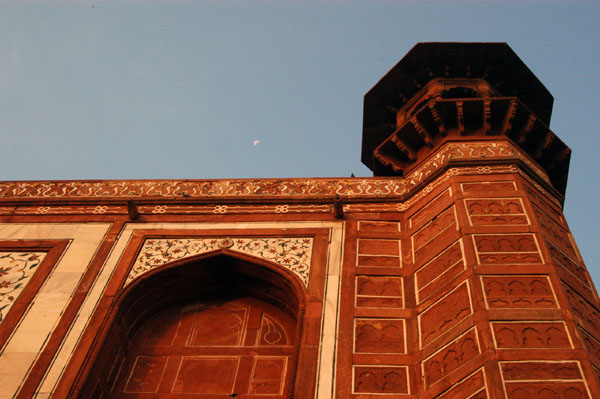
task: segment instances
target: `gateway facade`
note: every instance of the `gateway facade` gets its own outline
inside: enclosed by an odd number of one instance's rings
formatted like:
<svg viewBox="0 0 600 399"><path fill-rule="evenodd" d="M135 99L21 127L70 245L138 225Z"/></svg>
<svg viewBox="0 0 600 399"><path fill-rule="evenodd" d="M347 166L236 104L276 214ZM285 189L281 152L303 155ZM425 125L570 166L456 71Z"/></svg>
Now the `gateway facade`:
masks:
<svg viewBox="0 0 600 399"><path fill-rule="evenodd" d="M562 213L570 150L549 128L553 97L505 43L420 43L365 95L362 161L374 171L373 178L0 182L0 347L0 398L393 398L454 399L591 398L600 397L600 301Z"/></svg>

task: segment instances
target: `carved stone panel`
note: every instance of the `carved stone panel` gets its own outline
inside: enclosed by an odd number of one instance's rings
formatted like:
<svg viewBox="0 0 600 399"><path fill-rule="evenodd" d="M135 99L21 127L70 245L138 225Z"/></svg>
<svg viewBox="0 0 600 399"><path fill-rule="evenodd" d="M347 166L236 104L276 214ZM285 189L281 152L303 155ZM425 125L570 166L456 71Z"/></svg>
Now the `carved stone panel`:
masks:
<svg viewBox="0 0 600 399"><path fill-rule="evenodd" d="M539 221L540 226L545 237L573 259L579 259L572 242L568 230L557 222L534 204L533 209Z"/></svg>
<svg viewBox="0 0 600 399"><path fill-rule="evenodd" d="M354 353L406 353L405 332L405 321L401 319L366 318L355 319L354 344Z"/></svg>
<svg viewBox="0 0 600 399"><path fill-rule="evenodd" d="M465 268L465 264L463 257L461 242L457 241L436 257L424 265L415 272L415 279L417 291L417 302L419 303L432 294L440 285L442 279L447 280L459 274Z"/></svg>
<svg viewBox="0 0 600 399"><path fill-rule="evenodd" d="M486 384L485 373L482 367L456 384L448 390L435 397L435 399L488 399Z"/></svg>
<svg viewBox="0 0 600 399"><path fill-rule="evenodd" d="M452 206L441 213L424 226L412 236L413 249L415 254L427 244L447 229L456 226L455 208Z"/></svg>
<svg viewBox="0 0 600 399"><path fill-rule="evenodd" d="M126 354L120 353L120 348L113 349L118 360L114 363L115 372L109 372L108 375L119 374L114 385L110 377L104 381L112 392L104 397L114 399L128 397L127 394L140 394L132 397L146 397L141 394L156 394L152 397L192 397L207 395L268 395L281 399L290 386L288 373L293 352L295 322L290 315L270 304L254 298L247 297L224 301L214 301L179 304L154 313L133 337Z"/></svg>
<svg viewBox="0 0 600 399"><path fill-rule="evenodd" d="M597 359L600 360L600 340L593 337L593 336L580 326L579 327L581 333L580 335L585 346L589 353Z"/></svg>
<svg viewBox="0 0 600 399"><path fill-rule="evenodd" d="M419 227L428 221L434 218L440 211L444 205L444 203L448 202L451 196L451 190L452 189L448 188L431 200L425 205L416 212L410 217L409 222L411 228Z"/></svg>
<svg viewBox="0 0 600 399"><path fill-rule="evenodd" d="M358 220L358 226L357 230L359 235L366 234L377 234L383 237L396 237L401 230L400 222L379 221L373 220Z"/></svg>
<svg viewBox="0 0 600 399"><path fill-rule="evenodd" d="M228 304L206 310L196 313L191 328L187 344L189 346L241 346L248 315L248 309ZM214 320L220 320L216 324Z"/></svg>
<svg viewBox="0 0 600 399"><path fill-rule="evenodd" d="M534 348L539 350L555 348L573 348L564 322L540 322L536 321L518 322L509 322L493 321L491 324L495 342L495 347L499 349L530 349Z"/></svg>
<svg viewBox="0 0 600 399"><path fill-rule="evenodd" d="M569 303L574 314L581 319L586 329L596 337L600 338L600 311L589 302L569 287L565 285L563 285Z"/></svg>
<svg viewBox="0 0 600 399"><path fill-rule="evenodd" d="M516 191L517 189L515 182L511 181L485 181L481 182L467 182L461 183L461 188L463 192L495 192Z"/></svg>
<svg viewBox="0 0 600 399"><path fill-rule="evenodd" d="M453 341L430 356L421 363L423 379L427 388L454 371L468 361L476 356L480 353L480 349L476 330L473 328L468 331L457 338Z"/></svg>
<svg viewBox="0 0 600 399"><path fill-rule="evenodd" d="M501 265L542 263L542 258L540 253L538 244L533 234L488 234L484 235L474 235L473 237L479 264Z"/></svg>
<svg viewBox="0 0 600 399"><path fill-rule="evenodd" d="M356 285L356 307L379 308L377 307L390 308L404 308L403 297L403 290L402 277L392 277L366 276L362 275L355 277Z"/></svg>
<svg viewBox="0 0 600 399"><path fill-rule="evenodd" d="M409 394L408 370L408 366L382 366L370 365L368 366L354 366L353 373L353 393L391 394Z"/></svg>
<svg viewBox="0 0 600 399"><path fill-rule="evenodd" d="M401 267L400 244L400 240L386 239L369 239L359 238L357 241L357 266L378 267Z"/></svg>
<svg viewBox="0 0 600 399"><path fill-rule="evenodd" d="M481 279L486 302L488 308L558 308L557 302L548 276L523 276L515 275L513 276L481 276Z"/></svg>
<svg viewBox="0 0 600 399"><path fill-rule="evenodd" d="M232 394L238 371L240 361L240 357L220 357L198 356L183 356L180 365L172 390L173 393L185 393L189 394L193 393L214 394Z"/></svg>
<svg viewBox="0 0 600 399"><path fill-rule="evenodd" d="M157 391L167 360L167 356L138 356L128 378L124 392L127 393L154 393Z"/></svg>
<svg viewBox="0 0 600 399"><path fill-rule="evenodd" d="M465 282L430 306L418 316L420 339L421 348L434 340L473 312L468 284Z"/></svg>
<svg viewBox="0 0 600 399"><path fill-rule="evenodd" d="M571 274L579 281L589 287L590 286L589 282L585 268L581 266L575 261L554 245L550 241L548 247L550 255L555 264L562 268L566 271Z"/></svg>
<svg viewBox="0 0 600 399"><path fill-rule="evenodd" d="M472 225L528 225L529 223L521 198L480 198L478 199L466 199L465 204L470 223Z"/></svg>
<svg viewBox="0 0 600 399"><path fill-rule="evenodd" d="M250 394L261 395L279 395L283 393L283 391L287 365L287 357L271 356L259 356L254 358L254 363L250 383Z"/></svg>
<svg viewBox="0 0 600 399"><path fill-rule="evenodd" d="M506 393L508 399L556 398L561 399L590 399L578 361L516 361L514 362L499 362Z"/></svg>

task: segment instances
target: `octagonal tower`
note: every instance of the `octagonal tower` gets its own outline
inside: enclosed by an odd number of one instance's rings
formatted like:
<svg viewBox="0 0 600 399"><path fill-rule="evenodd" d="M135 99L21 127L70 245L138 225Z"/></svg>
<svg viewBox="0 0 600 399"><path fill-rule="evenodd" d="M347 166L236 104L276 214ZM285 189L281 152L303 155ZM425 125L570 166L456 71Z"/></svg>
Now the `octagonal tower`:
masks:
<svg viewBox="0 0 600 399"><path fill-rule="evenodd" d="M377 233L363 221L356 224L356 261L352 276L346 274L348 284L354 283L354 296L345 304L352 316L341 321L354 331L352 339L339 338L353 356L338 355L341 369L345 367L352 382L337 379L338 397L373 398L383 394L425 399L542 398L584 399L600 397L600 315L598 297L562 213L571 150L549 128L553 97L506 43L419 43L364 96L362 160L377 176L402 177L417 194L401 204L402 217L383 216L388 222L379 222ZM397 261L390 257L397 242L399 247ZM403 303L396 301L401 291Z"/></svg>

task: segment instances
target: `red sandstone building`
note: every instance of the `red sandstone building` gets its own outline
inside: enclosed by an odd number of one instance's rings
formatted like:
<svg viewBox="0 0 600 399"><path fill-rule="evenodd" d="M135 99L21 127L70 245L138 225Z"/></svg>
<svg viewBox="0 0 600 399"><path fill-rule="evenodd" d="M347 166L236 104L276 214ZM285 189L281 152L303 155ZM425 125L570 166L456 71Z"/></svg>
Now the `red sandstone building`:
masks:
<svg viewBox="0 0 600 399"><path fill-rule="evenodd" d="M600 398L600 309L598 297L562 214L570 150L549 128L553 97L506 44L419 43L365 95L362 159L374 172L374 178L311 179L0 182L0 398L266 398L559 399Z"/></svg>

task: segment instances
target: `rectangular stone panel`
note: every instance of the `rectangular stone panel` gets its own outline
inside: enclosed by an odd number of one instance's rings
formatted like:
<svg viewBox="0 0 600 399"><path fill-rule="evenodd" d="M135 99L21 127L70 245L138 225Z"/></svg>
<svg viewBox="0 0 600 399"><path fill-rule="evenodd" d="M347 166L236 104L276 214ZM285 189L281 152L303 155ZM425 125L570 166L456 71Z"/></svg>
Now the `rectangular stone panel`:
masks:
<svg viewBox="0 0 600 399"><path fill-rule="evenodd" d="M401 267L400 244L400 240L386 239L369 239L359 238L357 241L357 266L378 267Z"/></svg>
<svg viewBox="0 0 600 399"><path fill-rule="evenodd" d="M452 206L435 217L412 236L413 250L416 252L438 236L440 234L450 227L456 227L456 219L454 206Z"/></svg>
<svg viewBox="0 0 600 399"><path fill-rule="evenodd" d="M468 316L473 313L471 302L470 293L467 282L465 282L430 306L418 316L420 345L423 347L434 340L446 331Z"/></svg>
<svg viewBox="0 0 600 399"><path fill-rule="evenodd" d="M493 226L497 225L506 226L525 226L529 225L529 221L526 215L512 215L508 216L504 215L474 215L469 218L472 226Z"/></svg>
<svg viewBox="0 0 600 399"><path fill-rule="evenodd" d="M368 394L410 394L408 370L408 366L389 366L369 365L353 366L353 393Z"/></svg>
<svg viewBox="0 0 600 399"><path fill-rule="evenodd" d="M533 209L538 219L542 232L547 239L573 259L579 259L572 242L568 231L565 227L558 223L534 204Z"/></svg>
<svg viewBox="0 0 600 399"><path fill-rule="evenodd" d="M461 242L457 241L446 249L436 257L424 265L415 272L415 279L417 291L417 302L419 303L433 293L439 286L440 278L446 281L459 274L465 267L462 250Z"/></svg>
<svg viewBox="0 0 600 399"><path fill-rule="evenodd" d="M406 332L405 321L402 319L376 318L355 318L354 339L354 353L392 353L397 354L406 353L406 344L405 340Z"/></svg>
<svg viewBox="0 0 600 399"><path fill-rule="evenodd" d="M461 183L461 188L463 192L473 192L477 191L490 192L516 191L517 189L515 182L511 181L489 181L484 182L469 182Z"/></svg>
<svg viewBox="0 0 600 399"><path fill-rule="evenodd" d="M487 399L486 382L484 370L481 368L457 383L448 390L435 397L435 399Z"/></svg>
<svg viewBox="0 0 600 399"><path fill-rule="evenodd" d="M480 349L476 329L472 328L458 337L448 344L421 362L421 370L426 387L428 388L457 369L480 353Z"/></svg>
<svg viewBox="0 0 600 399"><path fill-rule="evenodd" d="M471 226L472 225L528 225L529 223L521 198L479 198L477 199L465 199L465 205Z"/></svg>
<svg viewBox="0 0 600 399"><path fill-rule="evenodd" d="M281 395L283 392L285 377L287 369L287 358L278 356L260 356L254 358L254 362L253 367L250 384L250 394L261 395Z"/></svg>
<svg viewBox="0 0 600 399"><path fill-rule="evenodd" d="M240 346L242 342L246 320L248 316L248 310L235 308L231 309L225 306L221 306L208 309L202 312L196 312L194 322L187 344L189 346ZM219 320L219 323L213 323L212 320Z"/></svg>
<svg viewBox="0 0 600 399"><path fill-rule="evenodd" d="M479 264L501 265L518 264L527 264L542 263L542 259L538 244L533 234L528 233L526 234L496 234L474 235L473 238Z"/></svg>
<svg viewBox="0 0 600 399"><path fill-rule="evenodd" d="M580 318L586 328L586 330L591 332L596 337L600 338L600 327L599 323L600 317L600 312L597 308L567 285L563 285L566 295L572 311L576 316Z"/></svg>
<svg viewBox="0 0 600 399"><path fill-rule="evenodd" d="M166 356L138 356L135 361L135 363L129 376L124 392L129 393L155 393L159 386L168 357Z"/></svg>
<svg viewBox="0 0 600 399"><path fill-rule="evenodd" d="M499 275L493 276L489 275L487 276L481 276L481 280L486 302L487 308L523 309L521 308L557 308L558 306L556 298L548 276L530 276L508 275Z"/></svg>
<svg viewBox="0 0 600 399"><path fill-rule="evenodd" d="M172 391L174 393L183 393L190 394L194 393L213 394L232 394L236 379L240 359L237 357L186 356L182 358Z"/></svg>
<svg viewBox="0 0 600 399"><path fill-rule="evenodd" d="M548 398L591 399L587 389L579 361L511 361L499 362L501 372L507 398L512 399Z"/></svg>
<svg viewBox="0 0 600 399"><path fill-rule="evenodd" d="M537 380L541 381L546 380L583 380L579 362L575 361L509 361L499 362L502 375L504 381L517 381L521 380L530 381Z"/></svg>
<svg viewBox="0 0 600 399"><path fill-rule="evenodd" d="M397 236L401 229L400 222L375 221L365 220L359 220L358 223L358 231L359 235L362 233L376 234L380 234L382 236Z"/></svg>
<svg viewBox="0 0 600 399"><path fill-rule="evenodd" d="M546 381L542 382L515 382L505 383L506 397L509 399L559 398L570 399L586 399L590 398L586 386L584 382L569 382Z"/></svg>
<svg viewBox="0 0 600 399"><path fill-rule="evenodd" d="M402 277L374 276L366 276L362 275L355 278L356 284L356 307L379 308L404 308L403 297L403 288Z"/></svg>
<svg viewBox="0 0 600 399"><path fill-rule="evenodd" d="M424 206L412 215L409 219L409 224L411 228L415 228L420 226L426 222L434 218L443 208L444 204L448 202L450 198L452 189L448 188L440 194L430 201Z"/></svg>
<svg viewBox="0 0 600 399"><path fill-rule="evenodd" d="M575 261L553 244L547 240L550 255L555 264L562 268L569 273L573 275L573 277L584 284L589 287L590 285L587 274L585 268L581 266Z"/></svg>
<svg viewBox="0 0 600 399"><path fill-rule="evenodd" d="M594 337L588 332L580 326L579 327L581 333L580 335L585 346L589 353L593 355L596 359L600 360L600 341Z"/></svg>
<svg viewBox="0 0 600 399"><path fill-rule="evenodd" d="M494 337L495 347L499 349L536 349L540 350L549 349L568 349L572 348L572 344L564 322L559 321L555 322L523 321L516 322L494 321L491 324Z"/></svg>

